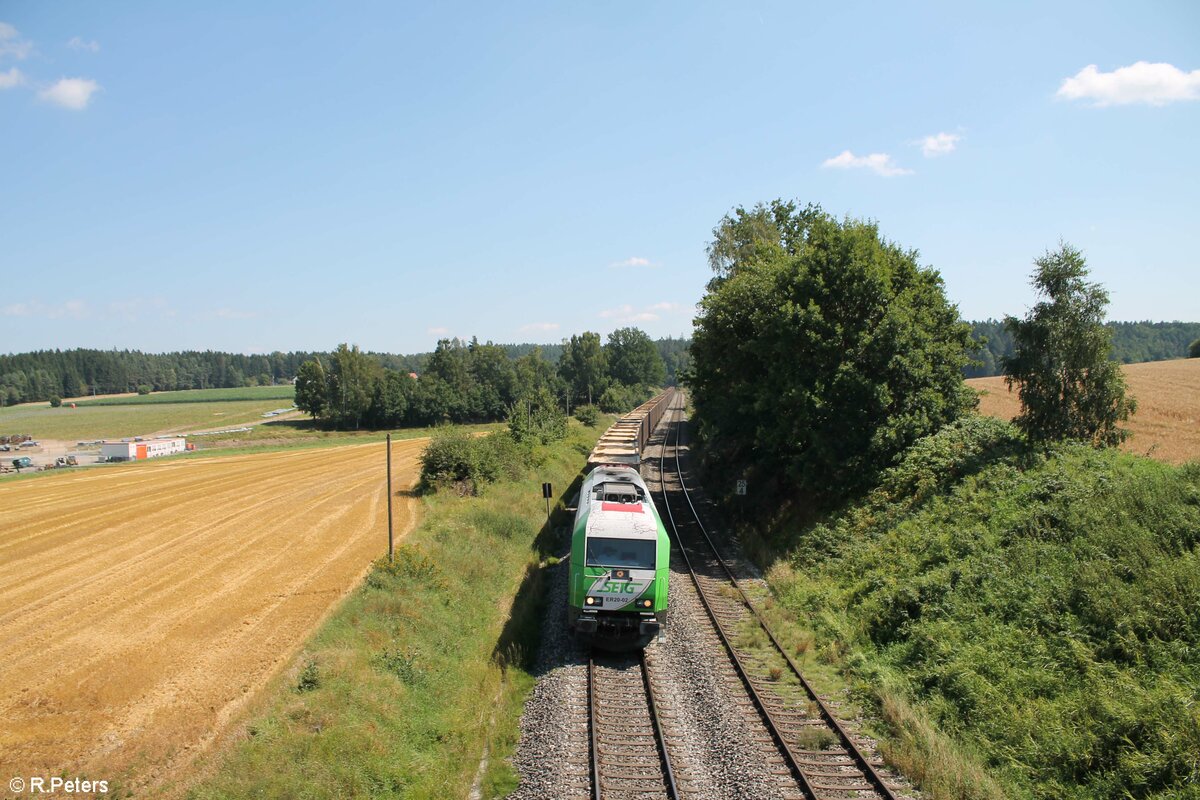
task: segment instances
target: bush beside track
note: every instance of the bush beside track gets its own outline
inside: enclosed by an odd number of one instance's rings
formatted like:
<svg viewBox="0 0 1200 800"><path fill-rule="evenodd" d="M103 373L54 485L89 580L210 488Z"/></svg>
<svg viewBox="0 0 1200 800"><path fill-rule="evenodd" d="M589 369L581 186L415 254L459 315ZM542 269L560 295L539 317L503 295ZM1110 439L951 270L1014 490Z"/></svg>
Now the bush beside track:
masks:
<svg viewBox="0 0 1200 800"><path fill-rule="evenodd" d="M189 794L194 799L229 798L465 797L476 779L482 753L489 752L488 767L480 779L483 797L502 797L517 785L506 757L515 747L524 697L534 683L525 666L535 649L541 614L543 566L551 539L540 489L541 481L553 482L558 498L568 498L599 430L572 425L565 440L532 450L538 466L488 485L478 498L442 491L424 498L424 521L398 546L395 564L378 561L365 582L324 625L225 755L209 766L213 772ZM569 524L560 499L552 525Z"/></svg>
<svg viewBox="0 0 1200 800"><path fill-rule="evenodd" d="M815 638L813 657L842 668L855 685L856 699L883 719L884 751L933 798L1200 798L1200 481L1200 461L1175 467L1132 455L1071 444L1033 453L1008 423L971 416L918 443L870 496L821 525L774 525L763 550L786 554L769 573L783 611Z"/></svg>

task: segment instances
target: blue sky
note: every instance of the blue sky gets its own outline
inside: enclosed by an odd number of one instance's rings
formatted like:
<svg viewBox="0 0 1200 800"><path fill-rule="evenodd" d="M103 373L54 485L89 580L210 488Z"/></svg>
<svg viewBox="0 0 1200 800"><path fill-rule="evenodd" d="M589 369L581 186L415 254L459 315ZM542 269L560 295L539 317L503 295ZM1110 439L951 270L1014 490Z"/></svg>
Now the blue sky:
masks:
<svg viewBox="0 0 1200 800"><path fill-rule="evenodd" d="M443 335L551 343L578 331L637 325L654 336L686 334L709 273L704 250L714 224L733 206L784 197L879 221L882 231L939 270L965 319L1023 313L1031 303L1030 261L1063 238L1084 250L1094 277L1110 289L1112 319L1200 320L1200 3L876 3L708 2L382 3L56 3L4 0L0 13L0 352L77 347L256 351L332 348L342 340L393 353L427 350Z"/></svg>

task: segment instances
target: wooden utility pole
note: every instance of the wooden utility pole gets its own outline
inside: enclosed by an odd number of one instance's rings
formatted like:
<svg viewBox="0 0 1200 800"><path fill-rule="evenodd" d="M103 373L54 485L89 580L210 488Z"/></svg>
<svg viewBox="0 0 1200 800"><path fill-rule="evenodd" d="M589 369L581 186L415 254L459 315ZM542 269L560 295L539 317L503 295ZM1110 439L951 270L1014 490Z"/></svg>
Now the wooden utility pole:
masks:
<svg viewBox="0 0 1200 800"><path fill-rule="evenodd" d="M393 511L391 454L391 434L389 433L386 438L387 454L387 487L386 491L388 514L388 559L390 563L393 559L394 546L393 539Z"/></svg>

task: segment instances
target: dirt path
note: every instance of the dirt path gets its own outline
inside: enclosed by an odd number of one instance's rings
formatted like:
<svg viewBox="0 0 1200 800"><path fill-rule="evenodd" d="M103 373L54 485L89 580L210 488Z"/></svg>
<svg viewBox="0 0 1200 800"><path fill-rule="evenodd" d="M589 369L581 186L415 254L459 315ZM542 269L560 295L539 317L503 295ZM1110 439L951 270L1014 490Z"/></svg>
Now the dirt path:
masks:
<svg viewBox="0 0 1200 800"><path fill-rule="evenodd" d="M60 478L15 483L0 489L6 518L0 529L0 748L0 775L84 775L96 779L128 777L127 785L145 787L190 763L288 660L339 599L359 582L368 564L386 548L387 505L383 484L383 448L375 444L305 451L218 457L65 474ZM397 489L414 485L424 440L406 440L392 446ZM396 498L397 529L406 533L415 520L416 500Z"/></svg>

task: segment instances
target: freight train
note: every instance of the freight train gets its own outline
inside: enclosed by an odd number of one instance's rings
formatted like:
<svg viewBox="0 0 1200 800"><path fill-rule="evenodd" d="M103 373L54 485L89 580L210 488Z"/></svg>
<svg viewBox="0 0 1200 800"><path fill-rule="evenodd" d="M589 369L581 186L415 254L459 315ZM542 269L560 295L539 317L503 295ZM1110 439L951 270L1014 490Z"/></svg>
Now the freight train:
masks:
<svg viewBox="0 0 1200 800"><path fill-rule="evenodd" d="M674 393L667 391L625 416L605 433L589 458L589 472L581 487L572 536L568 606L568 627L582 642L605 650L640 650L666 630L670 542L639 469L642 450Z"/></svg>

